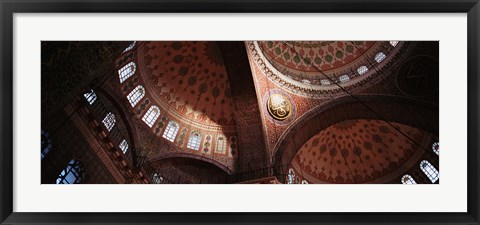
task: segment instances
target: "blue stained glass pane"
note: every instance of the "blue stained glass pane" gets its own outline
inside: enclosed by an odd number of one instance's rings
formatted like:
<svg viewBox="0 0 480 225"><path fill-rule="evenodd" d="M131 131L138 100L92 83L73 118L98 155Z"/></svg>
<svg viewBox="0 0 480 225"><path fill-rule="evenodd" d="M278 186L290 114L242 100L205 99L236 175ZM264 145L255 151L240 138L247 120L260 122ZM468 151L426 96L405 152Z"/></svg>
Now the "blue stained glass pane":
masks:
<svg viewBox="0 0 480 225"><path fill-rule="evenodd" d="M82 182L84 170L82 163L78 160L71 160L64 170L60 172L60 173L56 181L57 184L74 184Z"/></svg>

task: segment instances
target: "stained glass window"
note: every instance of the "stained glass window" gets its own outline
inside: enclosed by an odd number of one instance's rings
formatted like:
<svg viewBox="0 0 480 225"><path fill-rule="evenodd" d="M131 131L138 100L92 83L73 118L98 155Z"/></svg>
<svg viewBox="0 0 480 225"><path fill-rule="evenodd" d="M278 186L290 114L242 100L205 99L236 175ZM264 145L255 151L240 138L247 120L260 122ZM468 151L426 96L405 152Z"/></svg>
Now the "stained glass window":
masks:
<svg viewBox="0 0 480 225"><path fill-rule="evenodd" d="M339 77L340 82L343 83L349 81L350 79L348 75L343 75Z"/></svg>
<svg viewBox="0 0 480 225"><path fill-rule="evenodd" d="M399 42L400 41L390 41L390 45L393 45L391 46L396 47Z"/></svg>
<svg viewBox="0 0 480 225"><path fill-rule="evenodd" d="M307 84L311 84L311 81L307 79L303 79L302 82L303 83Z"/></svg>
<svg viewBox="0 0 480 225"><path fill-rule="evenodd" d="M156 173L155 173L152 178L154 184L162 184L164 180L164 179L160 174Z"/></svg>
<svg viewBox="0 0 480 225"><path fill-rule="evenodd" d="M439 173L437 169L429 162L427 160L423 160L420 164L420 168L431 181L433 183L435 183L439 178Z"/></svg>
<svg viewBox="0 0 480 225"><path fill-rule="evenodd" d="M97 98L97 97L94 91L92 90L89 92L84 94L84 96L87 101L90 105L93 105Z"/></svg>
<svg viewBox="0 0 480 225"><path fill-rule="evenodd" d="M134 106L143 98L145 94L145 90L143 86L139 85L127 95L127 99L128 99L132 107L136 107Z"/></svg>
<svg viewBox="0 0 480 225"><path fill-rule="evenodd" d="M200 132L196 131L192 131L187 144L187 148L189 148L195 150L199 150L200 145L201 141L202 134Z"/></svg>
<svg viewBox="0 0 480 225"><path fill-rule="evenodd" d="M295 182L295 173L293 169L291 168L290 168L287 175L287 184L294 184Z"/></svg>
<svg viewBox="0 0 480 225"><path fill-rule="evenodd" d="M121 149L124 154L126 154L126 153L128 150L129 146L126 140L124 139L123 139L119 146L120 150Z"/></svg>
<svg viewBox="0 0 480 225"><path fill-rule="evenodd" d="M108 131L111 131L114 126L116 122L115 117L113 114L114 113L109 112L105 117L102 122L103 122L104 125Z"/></svg>
<svg viewBox="0 0 480 225"><path fill-rule="evenodd" d="M358 74L362 75L366 73L368 70L369 69L365 66L360 66L357 70Z"/></svg>
<svg viewBox="0 0 480 225"><path fill-rule="evenodd" d="M215 153L218 153L222 154L226 153L227 145L226 137L222 135L220 135L217 137L216 148Z"/></svg>
<svg viewBox="0 0 480 225"><path fill-rule="evenodd" d="M376 54L374 58L377 63L379 63L383 61L386 57L386 55L382 52L380 52Z"/></svg>
<svg viewBox="0 0 480 225"><path fill-rule="evenodd" d="M404 175L401 179L402 184L417 184L413 178L414 177L409 176L411 175L405 174L407 175Z"/></svg>
<svg viewBox="0 0 480 225"><path fill-rule="evenodd" d="M164 133L163 133L162 137L172 142L174 141L179 129L179 127L177 123L173 121L170 121L165 129Z"/></svg>
<svg viewBox="0 0 480 225"><path fill-rule="evenodd" d="M434 142L432 145L432 149L438 156L439 154L439 142Z"/></svg>
<svg viewBox="0 0 480 225"><path fill-rule="evenodd" d="M66 168L61 172L57 178L56 183L57 184L76 184L81 183L84 177L84 168L82 162L78 160L72 159L68 164Z"/></svg>
<svg viewBox="0 0 480 225"><path fill-rule="evenodd" d="M307 184L309 183L305 180L302 180L301 184Z"/></svg>
<svg viewBox="0 0 480 225"><path fill-rule="evenodd" d="M43 159L48 153L51 149L52 145L52 141L50 136L49 133L43 130L41 130L41 159Z"/></svg>
<svg viewBox="0 0 480 225"><path fill-rule="evenodd" d="M156 106L154 105L149 108L149 109L145 114L142 119L149 127L152 127L153 125L160 115L160 109Z"/></svg>
<svg viewBox="0 0 480 225"><path fill-rule="evenodd" d="M126 52L132 49L133 49L134 45L135 47L136 41L132 42L123 52Z"/></svg>
<svg viewBox="0 0 480 225"><path fill-rule="evenodd" d="M121 83L122 83L134 74L136 70L136 64L133 62L131 62L127 64L120 69L118 71L120 82Z"/></svg>
<svg viewBox="0 0 480 225"><path fill-rule="evenodd" d="M326 79L323 79L320 81L321 85L330 85L331 84L330 80Z"/></svg>

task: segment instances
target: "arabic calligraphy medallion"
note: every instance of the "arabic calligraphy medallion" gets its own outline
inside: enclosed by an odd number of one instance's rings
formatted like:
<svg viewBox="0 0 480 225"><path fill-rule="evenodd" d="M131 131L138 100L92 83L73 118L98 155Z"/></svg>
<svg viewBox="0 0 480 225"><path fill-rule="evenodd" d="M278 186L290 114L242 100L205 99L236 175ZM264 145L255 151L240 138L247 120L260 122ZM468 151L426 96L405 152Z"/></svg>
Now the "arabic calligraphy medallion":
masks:
<svg viewBox="0 0 480 225"><path fill-rule="evenodd" d="M267 108L270 115L274 118L281 121L285 120L290 117L292 110L292 106L288 98L283 95L279 93L271 94L267 101Z"/></svg>

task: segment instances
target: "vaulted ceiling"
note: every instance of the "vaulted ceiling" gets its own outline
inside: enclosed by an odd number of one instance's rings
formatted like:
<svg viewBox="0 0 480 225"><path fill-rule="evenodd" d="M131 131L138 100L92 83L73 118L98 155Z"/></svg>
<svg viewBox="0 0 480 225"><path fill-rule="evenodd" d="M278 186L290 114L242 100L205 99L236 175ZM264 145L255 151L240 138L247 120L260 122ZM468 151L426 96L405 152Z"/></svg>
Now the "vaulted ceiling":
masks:
<svg viewBox="0 0 480 225"><path fill-rule="evenodd" d="M151 133L157 139L148 146L156 150L150 154L150 160L158 168L165 168L161 162L167 162L173 168L182 168L190 162L197 160L212 164L229 174L272 166L277 153L297 125L322 111L322 105L341 104L340 98L348 94L343 88L353 93L382 95L396 92L394 74L390 72L379 72L385 67L398 66L393 59L402 51L409 52L413 45L383 41L272 41L238 42L163 41L159 42L140 42L132 58L138 65L138 78L133 79L134 84L123 84L124 94L138 83L145 86L147 100L135 108L138 124L143 124L141 129ZM302 145L300 149L290 149L297 153L289 163L294 170L300 173L304 179L312 183L354 183L385 182L384 177L415 161L415 154L420 148L417 144L429 145L433 140L431 135L417 128L398 123L388 123L381 120L368 120L361 118L336 123L309 138L307 142L291 145L296 146ZM282 119L272 117L271 106L267 104L272 95L279 95L289 106L289 117ZM159 106L162 115L159 123L150 128L140 121L151 104ZM180 127L179 132L174 141L169 142L162 137L167 121L176 121ZM194 130L202 133L200 150L188 148L186 143ZM217 152L218 138L225 135L227 142L227 152ZM190 161L166 160L172 158L190 158ZM408 137L400 135L396 129L406 133ZM382 89L374 88L382 81ZM348 76L348 80L342 80L342 76ZM139 132L144 140L147 136ZM201 163L192 163L200 167ZM362 66L368 70L361 71Z"/></svg>
<svg viewBox="0 0 480 225"><path fill-rule="evenodd" d="M93 50L89 54L97 54L91 44L55 44L42 53L42 104L42 125L58 123L56 114L50 114L46 108L61 109L65 106L60 93L96 91L100 102L106 101L104 112L109 110L118 116L118 130L128 135L117 138L127 139L131 152L136 152L139 160L145 156L148 162L167 179L180 176L176 182L201 183L213 179L219 181L226 177L267 169L267 175L275 176L283 183L284 173L292 168L300 179L313 183L388 183L412 168L418 168L418 161L424 156L438 166L438 155L427 150L438 140L438 42L356 41L240 41L233 42L212 41L138 41L122 53L101 50L101 60L90 65L100 64L105 67L98 70L104 77L91 73L85 81L77 83L81 76L64 75L70 63L51 63L67 52L75 56L67 61L80 62L78 52ZM137 104L132 104L127 95L140 85L146 89ZM178 133L170 140L164 137L167 125L171 121L178 123ZM153 106L159 107L160 116L149 125L143 120ZM124 81L117 72L128 64L136 64L135 70ZM196 132L201 134L198 148L188 147L189 138ZM62 88L57 90L58 77L62 78ZM218 145L225 140L225 148L219 150ZM43 75L54 73L54 80ZM109 73L106 68L114 67L114 73ZM112 62L111 55L120 55ZM98 49L106 45L99 43ZM72 47L75 51L64 50ZM104 118L103 111L98 116Z"/></svg>
<svg viewBox="0 0 480 225"><path fill-rule="evenodd" d="M387 41L260 41L256 43L260 51L276 72L277 76L283 77L285 81L297 85L306 84L307 86L328 85L335 86L334 83L338 81L342 83L346 76L350 81L373 72L367 70L375 70L372 65L389 60L395 47ZM358 72L361 67L368 69ZM381 68L381 65L376 66Z"/></svg>
<svg viewBox="0 0 480 225"><path fill-rule="evenodd" d="M232 97L222 56L217 42L149 42L144 45L139 52L140 63L144 63L142 74L147 86L147 89L161 105L167 106L170 111L184 121L215 127L235 126L235 120L233 112Z"/></svg>
<svg viewBox="0 0 480 225"><path fill-rule="evenodd" d="M332 125L310 138L300 149L292 162L292 167L296 170L298 175L311 183L366 183L370 182L385 183L405 172L405 168L415 166L418 159L422 156L424 151L428 151L433 142L431 135L419 129L397 123L389 123L379 120L371 120L360 119L343 121ZM392 176L394 172L398 173Z"/></svg>

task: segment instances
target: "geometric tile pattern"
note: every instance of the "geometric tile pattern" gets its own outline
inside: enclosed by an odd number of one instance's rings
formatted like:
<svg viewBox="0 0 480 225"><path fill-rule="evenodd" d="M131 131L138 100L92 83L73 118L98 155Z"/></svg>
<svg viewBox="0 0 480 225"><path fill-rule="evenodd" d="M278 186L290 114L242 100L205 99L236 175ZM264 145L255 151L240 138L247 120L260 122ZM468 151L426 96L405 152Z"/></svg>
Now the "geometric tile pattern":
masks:
<svg viewBox="0 0 480 225"><path fill-rule="evenodd" d="M370 66L374 61L375 55L379 53L386 54L394 48L388 42L384 41L261 41L256 43L258 43L260 50L273 67L281 73L295 80L308 84L313 84L317 85L321 83L337 81L340 76L345 75L352 76L359 66ZM328 78L333 79L327 82Z"/></svg>
<svg viewBox="0 0 480 225"><path fill-rule="evenodd" d="M353 42L349 41L264 41L259 43L259 44L267 58L275 61L280 64L299 71L312 72L316 72L317 68L311 66L314 65L323 71L327 71L335 68L344 66L360 57L371 47L377 43L372 41L357 41Z"/></svg>

